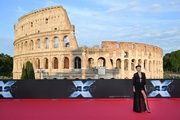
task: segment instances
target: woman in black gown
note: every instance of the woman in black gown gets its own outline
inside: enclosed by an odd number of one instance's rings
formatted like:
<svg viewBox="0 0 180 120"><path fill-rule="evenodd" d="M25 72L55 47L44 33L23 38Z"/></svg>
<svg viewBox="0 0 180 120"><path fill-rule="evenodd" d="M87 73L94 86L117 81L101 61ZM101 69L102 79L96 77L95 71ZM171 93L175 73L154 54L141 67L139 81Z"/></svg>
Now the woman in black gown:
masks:
<svg viewBox="0 0 180 120"><path fill-rule="evenodd" d="M136 67L137 72L134 74L133 79L133 88L134 96L133 107L133 111L137 112L141 112L146 111L149 113L150 113L150 111L147 98L146 91L147 91L146 86L146 77L144 72L141 72L141 67L142 66L138 65Z"/></svg>

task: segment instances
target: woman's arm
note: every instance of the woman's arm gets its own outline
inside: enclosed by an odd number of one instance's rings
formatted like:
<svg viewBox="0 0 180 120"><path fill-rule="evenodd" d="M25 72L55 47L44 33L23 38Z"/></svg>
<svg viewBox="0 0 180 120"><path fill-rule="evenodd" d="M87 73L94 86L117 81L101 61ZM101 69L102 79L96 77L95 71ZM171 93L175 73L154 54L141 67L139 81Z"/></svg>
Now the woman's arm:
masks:
<svg viewBox="0 0 180 120"><path fill-rule="evenodd" d="M146 76L144 72L144 88L147 93L146 81Z"/></svg>
<svg viewBox="0 0 180 120"><path fill-rule="evenodd" d="M135 75L134 73L133 80L133 92L135 92Z"/></svg>
<svg viewBox="0 0 180 120"><path fill-rule="evenodd" d="M144 88L147 93L147 88L145 84L144 87Z"/></svg>

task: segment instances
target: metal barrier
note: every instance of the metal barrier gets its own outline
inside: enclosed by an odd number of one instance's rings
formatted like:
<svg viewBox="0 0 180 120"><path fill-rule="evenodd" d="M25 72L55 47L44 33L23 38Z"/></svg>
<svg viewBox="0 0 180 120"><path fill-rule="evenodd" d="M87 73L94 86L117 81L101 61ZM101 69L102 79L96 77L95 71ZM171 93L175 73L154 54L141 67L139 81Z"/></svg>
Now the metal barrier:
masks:
<svg viewBox="0 0 180 120"><path fill-rule="evenodd" d="M55 79L51 80L47 79L48 80L0 80L0 99L42 99L51 99L72 98L132 98L133 96L132 85L132 80L130 79L101 79L91 80L93 79L85 80L81 80L77 79L71 80L61 80ZM180 80L178 79L148 79L147 81L146 79L147 89L147 93L148 97L152 97L153 98L157 97L159 98L163 97L170 98L180 98Z"/></svg>

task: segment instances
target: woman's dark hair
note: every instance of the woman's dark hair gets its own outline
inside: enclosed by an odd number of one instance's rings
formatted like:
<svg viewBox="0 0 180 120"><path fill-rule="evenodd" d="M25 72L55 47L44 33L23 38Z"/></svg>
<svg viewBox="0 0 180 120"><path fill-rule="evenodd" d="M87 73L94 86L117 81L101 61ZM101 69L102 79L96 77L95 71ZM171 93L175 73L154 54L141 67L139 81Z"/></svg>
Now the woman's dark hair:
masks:
<svg viewBox="0 0 180 120"><path fill-rule="evenodd" d="M141 69L141 65L138 65L134 68L140 67Z"/></svg>

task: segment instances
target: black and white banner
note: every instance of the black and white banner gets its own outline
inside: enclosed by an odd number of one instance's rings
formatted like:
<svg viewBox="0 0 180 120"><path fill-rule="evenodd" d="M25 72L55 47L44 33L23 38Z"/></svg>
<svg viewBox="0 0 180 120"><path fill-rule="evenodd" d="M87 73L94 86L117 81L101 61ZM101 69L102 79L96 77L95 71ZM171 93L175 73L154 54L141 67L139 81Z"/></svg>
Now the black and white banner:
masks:
<svg viewBox="0 0 180 120"><path fill-rule="evenodd" d="M131 98L133 97L132 86L132 80L123 80L111 79L107 80L103 79L104 80L0 80L0 99L10 98L13 99L49 99L68 98ZM147 93L148 97L152 97L153 98L157 97L159 98L163 97L170 98L180 98L180 80L176 79L167 80L165 79L159 79L161 80L154 79L150 79L152 80L147 80Z"/></svg>

